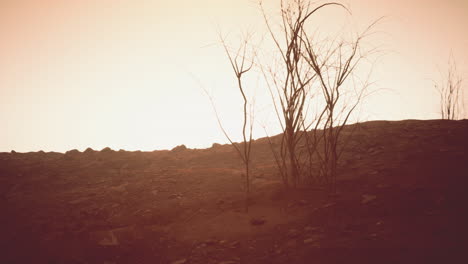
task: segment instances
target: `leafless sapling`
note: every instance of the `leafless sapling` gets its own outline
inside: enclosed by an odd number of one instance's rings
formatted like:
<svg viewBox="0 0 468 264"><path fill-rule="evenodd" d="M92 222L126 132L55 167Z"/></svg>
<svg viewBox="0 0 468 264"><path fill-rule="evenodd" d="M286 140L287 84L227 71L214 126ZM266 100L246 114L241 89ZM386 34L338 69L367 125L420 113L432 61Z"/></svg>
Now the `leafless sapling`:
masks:
<svg viewBox="0 0 468 264"><path fill-rule="evenodd" d="M442 119L455 120L463 116L463 113L462 78L457 71L457 67L453 55L450 55L448 63L447 75L443 76L443 80L439 83L435 83L434 85L440 96L440 113Z"/></svg>

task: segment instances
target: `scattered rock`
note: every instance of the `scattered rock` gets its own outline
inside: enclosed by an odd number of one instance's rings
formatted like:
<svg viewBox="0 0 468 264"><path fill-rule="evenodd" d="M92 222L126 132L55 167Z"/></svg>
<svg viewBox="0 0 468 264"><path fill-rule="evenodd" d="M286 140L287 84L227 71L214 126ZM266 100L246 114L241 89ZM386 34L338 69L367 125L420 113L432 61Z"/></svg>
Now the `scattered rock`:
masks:
<svg viewBox="0 0 468 264"><path fill-rule="evenodd" d="M176 261L175 261L170 264L183 264L187 263L187 259L181 259Z"/></svg>
<svg viewBox="0 0 468 264"><path fill-rule="evenodd" d="M113 232L114 231L109 231L105 232L99 232L95 234L99 237L99 241L98 244L102 246L118 246L119 244L117 238Z"/></svg>
<svg viewBox="0 0 468 264"><path fill-rule="evenodd" d="M445 203L445 197L441 195L435 200L435 205L440 206L444 203Z"/></svg>
<svg viewBox="0 0 468 264"><path fill-rule="evenodd" d="M345 228L346 232L356 232L362 230L362 229L361 225L357 224L347 224Z"/></svg>
<svg viewBox="0 0 468 264"><path fill-rule="evenodd" d="M266 220L261 218L252 218L250 222L253 225L261 225L265 224Z"/></svg>
<svg viewBox="0 0 468 264"><path fill-rule="evenodd" d="M378 184L376 187L380 189L388 188L391 186L387 184Z"/></svg>
<svg viewBox="0 0 468 264"><path fill-rule="evenodd" d="M211 147L212 148L217 148L221 147L221 144L217 143L213 143Z"/></svg>
<svg viewBox="0 0 468 264"><path fill-rule="evenodd" d="M207 245L204 243L202 243L198 245L197 248L205 248Z"/></svg>
<svg viewBox="0 0 468 264"><path fill-rule="evenodd" d="M172 199L176 199L177 198L178 199L182 196L179 194L172 194L167 198Z"/></svg>
<svg viewBox="0 0 468 264"><path fill-rule="evenodd" d="M300 234L298 230L296 229L290 229L288 232L288 237L292 238L296 237Z"/></svg>
<svg viewBox="0 0 468 264"><path fill-rule="evenodd" d="M368 149L368 153L371 155L374 155L379 154L383 151L383 147L372 147Z"/></svg>
<svg viewBox="0 0 468 264"><path fill-rule="evenodd" d="M324 205L323 204L322 208L327 208L335 205L335 203L328 203Z"/></svg>
<svg viewBox="0 0 468 264"><path fill-rule="evenodd" d="M99 152L104 153L110 153L114 152L111 148L107 147L104 148Z"/></svg>
<svg viewBox="0 0 468 264"><path fill-rule="evenodd" d="M90 199L87 197L81 197L79 198L68 202L68 203L73 205L81 203L86 201Z"/></svg>
<svg viewBox="0 0 468 264"><path fill-rule="evenodd" d="M92 148L88 147L83 153L88 154L94 153L94 150Z"/></svg>
<svg viewBox="0 0 468 264"><path fill-rule="evenodd" d="M80 154L80 150L79 152L77 149L74 149L70 150L66 152L65 153L66 156L68 156ZM16 153L15 151L14 153Z"/></svg>
<svg viewBox="0 0 468 264"><path fill-rule="evenodd" d="M230 246L232 248L236 248L240 246L240 242L239 241L235 241L231 243Z"/></svg>
<svg viewBox="0 0 468 264"><path fill-rule="evenodd" d="M433 210L431 210L423 212L427 215L431 216L432 215L436 215L441 214L437 211Z"/></svg>
<svg viewBox="0 0 468 264"><path fill-rule="evenodd" d="M187 147L183 144L181 145L179 145L175 147L170 151L174 152L178 152L187 150Z"/></svg>
<svg viewBox="0 0 468 264"><path fill-rule="evenodd" d="M362 195L362 199L361 203L364 204L366 204L376 199L377 197L374 195L370 195L364 194L366 195Z"/></svg>
<svg viewBox="0 0 468 264"><path fill-rule="evenodd" d="M295 239L291 239L289 240L285 243L285 247L289 248L296 247L297 245L297 240Z"/></svg>
<svg viewBox="0 0 468 264"><path fill-rule="evenodd" d="M303 229L307 232L312 232L318 230L318 227L314 227L308 226Z"/></svg>
<svg viewBox="0 0 468 264"><path fill-rule="evenodd" d="M205 244L209 246L214 245L218 242L217 241L213 239L207 239L209 240L205 240L204 243Z"/></svg>
<svg viewBox="0 0 468 264"><path fill-rule="evenodd" d="M318 242L316 241L320 238L319 237L318 235L314 235L314 236L309 237L303 241L305 245L306 244L311 244L315 242Z"/></svg>

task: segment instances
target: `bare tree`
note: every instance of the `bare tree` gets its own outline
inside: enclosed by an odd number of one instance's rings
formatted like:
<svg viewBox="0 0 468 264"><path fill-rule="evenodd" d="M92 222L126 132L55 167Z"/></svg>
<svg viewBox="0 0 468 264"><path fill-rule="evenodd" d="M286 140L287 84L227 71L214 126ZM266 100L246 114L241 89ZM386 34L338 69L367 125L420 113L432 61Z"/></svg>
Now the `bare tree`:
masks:
<svg viewBox="0 0 468 264"><path fill-rule="evenodd" d="M314 155L319 159L319 175L324 178L332 191L335 185L338 160L343 148L338 147L342 130L347 123L350 116L359 104L368 85L367 80L359 83L353 77L358 65L367 54L361 51L361 42L378 20L369 26L363 33L358 35L354 40L346 41L342 39L322 42L314 41L311 35L306 30L312 15L327 6L336 6L350 12L345 6L336 2L330 2L315 6L311 2L304 0L295 0L287 2L281 0L281 22L279 35L273 28L263 8L262 12L270 35L280 55L280 70L263 65L261 67L267 82L276 112L283 133L278 156L274 153L283 182L287 187L291 185L295 187L301 180L301 175L309 173L309 177L313 177L311 173ZM308 110L312 104L323 107L312 116ZM306 152L304 153L299 146L300 141L304 143ZM312 129L313 137L306 133ZM316 95L321 95L322 100Z"/></svg>
<svg viewBox="0 0 468 264"><path fill-rule="evenodd" d="M338 146L341 133L348 121L350 116L359 104L369 84L368 79L363 82L357 83L353 80L353 75L357 67L363 58L369 55L372 51L364 52L360 49L360 45L363 38L366 37L370 30L379 20L377 20L353 40L347 42L343 40L327 43L325 48L312 42L310 38L305 37L301 39L303 43L305 51L304 55L308 64L313 70L317 78L325 104L325 107L315 128L314 133L316 134L318 126L322 123L323 135L323 148L319 155L322 167L321 171L326 180L332 192L335 190L337 166L341 151ZM352 84L345 85L350 79Z"/></svg>
<svg viewBox="0 0 468 264"><path fill-rule="evenodd" d="M354 78L357 67L368 54L362 51L361 43L378 20L372 24L363 32L350 41L346 41L342 38L337 38L330 41L317 41L307 30L312 16L323 8L333 6L338 7L350 13L342 3L332 2L316 5L307 0L280 0L281 8L279 32L273 27L260 1L263 17L273 44L279 56L278 62L271 64L256 63L266 80L273 103L275 112L282 130L279 148L274 147L269 137L270 145L283 182L286 187L296 187L304 181L304 177L315 178L324 182L334 191L335 187L338 161L345 144L340 140L341 134L351 115L359 104L369 83L358 78ZM224 129L215 108L218 123L224 134L236 150L244 164L245 172L246 210L248 210L248 202L250 194L250 176L253 115L248 109L249 101L245 92L242 80L244 74L251 70L254 65L253 60L246 59L248 39L246 36L238 49L233 52L221 37L225 52L236 78L236 82L243 99L243 126L242 130L243 144L238 145L234 143ZM315 163L319 163L315 174L312 173ZM210 96L213 107L214 103Z"/></svg>
<svg viewBox="0 0 468 264"><path fill-rule="evenodd" d="M266 77L277 115L283 133L277 163L283 182L286 187L292 186L296 187L300 181L301 171L302 168L298 149L298 145L303 136L300 130L306 128L305 121L307 118L307 105L313 83L316 75L307 64L306 57L303 56L305 46L302 39L306 38L305 33L304 26L307 20L316 12L322 8L329 5L334 5L343 6L338 3L326 3L310 10L310 5L305 1L297 0L290 4L281 1L281 32L279 36L273 29L265 12L262 7L263 16L270 35L280 55L281 70L266 67L262 67L262 71Z"/></svg>
<svg viewBox="0 0 468 264"><path fill-rule="evenodd" d="M242 81L242 75L250 71L253 65L253 59L250 63L246 61L246 56L248 45L249 36L247 35L233 57L223 38L221 38L224 49L236 78L238 88L243 100L243 118L242 135L243 143L241 149L229 139L226 132L225 134L238 153L244 165L245 173L245 190L246 194L245 203L245 210L248 212L250 196L250 191L251 181L250 177L251 155L251 150L253 126L253 112L251 108L248 112L248 99L245 92Z"/></svg>
<svg viewBox="0 0 468 264"><path fill-rule="evenodd" d="M208 97L210 101L216 117L219 126L221 130L230 143L234 148L239 156L244 166L244 172L242 176L244 179L245 201L245 209L248 213L250 199L251 185L251 152L253 131L254 115L253 107L246 94L242 80L243 76L252 69L255 61L247 59L247 52L250 35L246 35L238 49L232 52L226 43L223 37L219 34L222 45L236 78L236 83L243 100L242 138L242 143L240 144L234 142L229 135L222 124L221 119L219 115L213 99L206 89L201 86L203 90Z"/></svg>
<svg viewBox="0 0 468 264"><path fill-rule="evenodd" d="M452 53L449 58L448 65L447 75L443 76L443 80L439 83L434 84L436 89L439 93L440 97L440 113L442 119L454 120L458 119L463 116L463 109L462 82L462 78L457 71L457 67Z"/></svg>

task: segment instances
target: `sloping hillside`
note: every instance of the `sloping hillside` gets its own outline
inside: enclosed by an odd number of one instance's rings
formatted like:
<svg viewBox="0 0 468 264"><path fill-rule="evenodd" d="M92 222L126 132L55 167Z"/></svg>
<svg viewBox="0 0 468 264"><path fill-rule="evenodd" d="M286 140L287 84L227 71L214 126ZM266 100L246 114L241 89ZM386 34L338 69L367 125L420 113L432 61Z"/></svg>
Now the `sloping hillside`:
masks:
<svg viewBox="0 0 468 264"><path fill-rule="evenodd" d="M266 139L256 140L253 148L254 166L253 195L249 213L244 213L244 194L242 188L242 165L230 145L216 145L211 148L197 150L181 148L173 151L131 152L110 150L60 153L0 153L0 263L285 263L466 263L468 258L463 251L468 244L468 197L468 121L407 120L402 121L374 121L347 126L343 133L348 140L340 164L338 179L338 194L331 197L325 192L316 188L285 190L282 186Z"/></svg>

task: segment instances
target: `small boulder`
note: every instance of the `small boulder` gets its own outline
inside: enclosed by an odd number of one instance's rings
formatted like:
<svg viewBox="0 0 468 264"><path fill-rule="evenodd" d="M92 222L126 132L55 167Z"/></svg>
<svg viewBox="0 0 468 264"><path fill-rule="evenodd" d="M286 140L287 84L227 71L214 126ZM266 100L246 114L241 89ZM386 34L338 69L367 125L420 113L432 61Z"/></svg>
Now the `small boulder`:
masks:
<svg viewBox="0 0 468 264"><path fill-rule="evenodd" d="M319 238L320 238L319 235L314 235L312 236L307 238L303 240L304 244L309 244L316 243Z"/></svg>
<svg viewBox="0 0 468 264"><path fill-rule="evenodd" d="M72 158L72 159L76 157L80 154L80 153L81 152L76 149L72 149L74 150L70 150L66 152L65 153L64 157L68 159Z"/></svg>
<svg viewBox="0 0 468 264"><path fill-rule="evenodd" d="M236 248L240 246L240 242L239 241L235 241L231 243L230 246L232 248Z"/></svg>
<svg viewBox="0 0 468 264"><path fill-rule="evenodd" d="M293 238L299 236L300 233L299 232L297 229L290 229L288 232L288 237Z"/></svg>
<svg viewBox="0 0 468 264"><path fill-rule="evenodd" d="M70 155L74 154L78 154L81 152L76 149L71 149L73 150L70 150L64 153L67 155L67 154Z"/></svg>
<svg viewBox="0 0 468 264"><path fill-rule="evenodd" d="M181 260L174 261L170 264L183 264L187 263L187 259L179 259Z"/></svg>
<svg viewBox="0 0 468 264"><path fill-rule="evenodd" d="M370 195L364 194L366 195L362 195L362 199L361 203L364 204L366 204L376 199L377 197L374 195Z"/></svg>
<svg viewBox="0 0 468 264"><path fill-rule="evenodd" d="M187 150L187 147L183 144L181 145L179 145L175 147L172 149L170 150L173 152L179 152Z"/></svg>
<svg viewBox="0 0 468 264"><path fill-rule="evenodd" d="M87 154L91 154L95 152L94 151L92 148L88 147L83 153Z"/></svg>
<svg viewBox="0 0 468 264"><path fill-rule="evenodd" d="M261 225L265 224L266 220L261 218L252 218L250 221L251 224L257 226L257 225Z"/></svg>
<svg viewBox="0 0 468 264"><path fill-rule="evenodd" d="M212 239L207 239L209 240L205 240L204 243L205 244L208 246L211 246L216 244L217 242L216 240Z"/></svg>
<svg viewBox="0 0 468 264"><path fill-rule="evenodd" d="M99 152L104 153L110 153L114 152L111 148L107 147L104 148Z"/></svg>
<svg viewBox="0 0 468 264"><path fill-rule="evenodd" d="M303 229L307 232L312 232L318 230L318 227L315 227L307 226Z"/></svg>
<svg viewBox="0 0 468 264"><path fill-rule="evenodd" d="M96 235L98 239L98 244L102 246L118 246L119 244L119 242L113 231L100 231L102 232L98 232L94 235Z"/></svg>

